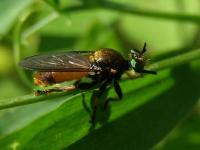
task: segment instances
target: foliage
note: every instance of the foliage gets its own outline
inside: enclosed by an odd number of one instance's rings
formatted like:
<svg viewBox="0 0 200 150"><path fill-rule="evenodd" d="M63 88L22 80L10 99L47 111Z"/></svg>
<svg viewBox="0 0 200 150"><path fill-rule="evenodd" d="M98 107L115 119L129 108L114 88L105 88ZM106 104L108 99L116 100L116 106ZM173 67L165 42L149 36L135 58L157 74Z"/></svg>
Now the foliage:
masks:
<svg viewBox="0 0 200 150"><path fill-rule="evenodd" d="M200 16L195 11L195 7L199 2L194 1L190 3L190 7L194 12L188 14L189 4L182 1L174 1L162 2L158 0L150 4L145 0L139 2L127 0L126 1L88 0L79 0L71 2L64 0L49 0L39 1L29 0L25 1L19 0L14 1L8 0L2 0L0 7L0 33L1 37L0 46L0 72L1 80L0 85L1 89L0 93L0 149L70 149L135 149L140 150L152 148L156 145L178 125L198 103L200 87L199 72L200 68L199 61L200 56L199 41L199 30ZM150 64L146 67L157 71L158 75L154 76L150 75L138 76L134 76L130 80L125 74L120 82L124 95L122 102L114 102L109 106L107 111L98 110L97 115L99 122L95 130L90 130L89 116L82 106L81 98L81 94L86 94L86 100L89 106L90 97L92 91L76 91L64 93L58 93L37 97L31 94L33 88L32 81L30 72L26 72L18 67L18 62L24 57L38 53L53 51L58 51L80 49L94 50L103 47L110 47L119 50L126 58L128 51L132 48L140 48L146 40L148 45ZM165 149L165 144L162 143L153 149ZM111 88L109 95L114 97L115 92ZM199 133L195 139L200 139ZM166 148L171 147L166 144ZM153 5L157 8L152 9ZM199 141L196 145L200 145Z"/></svg>

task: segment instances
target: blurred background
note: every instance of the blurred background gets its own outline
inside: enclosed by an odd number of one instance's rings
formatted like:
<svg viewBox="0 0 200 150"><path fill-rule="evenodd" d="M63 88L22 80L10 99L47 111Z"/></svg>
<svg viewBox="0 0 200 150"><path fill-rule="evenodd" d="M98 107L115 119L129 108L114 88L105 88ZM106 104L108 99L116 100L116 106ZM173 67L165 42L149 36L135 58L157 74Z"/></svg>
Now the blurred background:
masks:
<svg viewBox="0 0 200 150"><path fill-rule="evenodd" d="M78 50L94 50L105 47L115 49L119 51L126 57L131 48L142 49L144 42L147 42L148 52L148 57L151 59L149 63L157 62L163 59L178 55L188 51L192 51L200 46L200 29L199 25L200 19L200 0L169 0L165 1L161 0L112 0L104 2L99 0L95 1L89 0L76 0L72 1L62 0L14 0L1 0L0 5L0 98L0 102L6 100L32 93L33 89L32 78L32 72L25 72L18 66L18 62L25 57L41 53L53 51ZM173 150L177 149L188 150L200 150L200 102L193 109L189 111L187 117L181 119L182 121L167 137L152 148L154 150ZM64 101L57 102L46 102L2 110L0 110L0 138L3 138L29 124L34 120L45 114L59 107ZM199 60L192 63L192 67L198 74L200 69ZM190 75L186 78L190 79Z"/></svg>

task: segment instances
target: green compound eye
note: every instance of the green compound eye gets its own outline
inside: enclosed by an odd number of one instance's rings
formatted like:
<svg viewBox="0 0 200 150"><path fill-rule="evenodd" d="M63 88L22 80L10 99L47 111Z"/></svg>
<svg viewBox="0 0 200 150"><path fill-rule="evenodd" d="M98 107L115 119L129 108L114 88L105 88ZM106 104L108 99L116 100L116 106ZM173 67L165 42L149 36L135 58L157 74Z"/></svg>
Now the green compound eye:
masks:
<svg viewBox="0 0 200 150"><path fill-rule="evenodd" d="M131 51L130 49L132 55L133 54L136 52L136 51L132 49Z"/></svg>
<svg viewBox="0 0 200 150"><path fill-rule="evenodd" d="M132 67L135 67L136 66L136 62L133 58L131 61L132 62L130 62Z"/></svg>
<svg viewBox="0 0 200 150"><path fill-rule="evenodd" d="M140 55L138 51L136 50L131 50L132 59L138 59Z"/></svg>
<svg viewBox="0 0 200 150"><path fill-rule="evenodd" d="M134 56L135 58L137 51L132 49L131 52L132 56Z"/></svg>

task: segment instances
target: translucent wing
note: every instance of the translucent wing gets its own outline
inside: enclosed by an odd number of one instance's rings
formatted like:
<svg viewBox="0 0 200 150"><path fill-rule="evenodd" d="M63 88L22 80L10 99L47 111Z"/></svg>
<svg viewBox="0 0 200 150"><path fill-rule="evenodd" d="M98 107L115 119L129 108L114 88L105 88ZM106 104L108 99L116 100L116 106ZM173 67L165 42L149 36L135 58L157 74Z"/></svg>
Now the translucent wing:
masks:
<svg viewBox="0 0 200 150"><path fill-rule="evenodd" d="M26 69L32 70L43 71L48 71L63 72L61 71L68 72L79 72L92 71L91 68L91 64L89 60L89 55L93 53L94 52L84 52L72 51L74 52L69 52L54 54L50 54L38 55L26 58L19 63L19 65Z"/></svg>

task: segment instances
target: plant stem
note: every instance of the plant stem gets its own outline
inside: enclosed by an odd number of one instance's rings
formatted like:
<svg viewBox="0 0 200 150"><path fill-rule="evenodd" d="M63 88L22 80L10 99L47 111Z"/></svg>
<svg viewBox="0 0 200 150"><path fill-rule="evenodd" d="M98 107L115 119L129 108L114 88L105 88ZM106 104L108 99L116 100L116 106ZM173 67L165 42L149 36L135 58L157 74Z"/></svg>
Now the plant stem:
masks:
<svg viewBox="0 0 200 150"><path fill-rule="evenodd" d="M54 12L52 13L46 17L42 19L38 22L30 27L24 31L23 30L22 37L24 39L25 39L30 36L30 35L34 33L40 29L44 26L46 25L57 18L59 16L57 12Z"/></svg>
<svg viewBox="0 0 200 150"><path fill-rule="evenodd" d="M89 5L73 6L62 9L61 12L68 12L84 10L93 9L98 9L98 8L111 10L120 12L125 13L134 14L132 15L137 15L145 17L149 17L154 18L166 20L183 21L190 22L198 24L200 24L200 16L190 15L185 14L169 13L165 12L161 12L150 10L139 9L129 5L120 4L115 2L107 1L103 1L105 0L97 2L96 1L95 5L91 6Z"/></svg>
<svg viewBox="0 0 200 150"><path fill-rule="evenodd" d="M31 88L32 86L30 82L24 72L25 71L20 70L18 64L20 59L21 47L21 31L23 24L26 19L32 12L32 10L29 11L25 13L24 14L24 15L19 18L19 20L16 25L14 29L13 40L13 45L14 55L14 59L15 65L17 72L19 75L24 84L28 87Z"/></svg>
<svg viewBox="0 0 200 150"><path fill-rule="evenodd" d="M162 60L149 66L148 69L153 70L158 70L167 68L172 67L179 66L177 65L182 65L188 63L192 61L200 58L200 49L198 49L188 52L185 53L180 55L165 59L166 60Z"/></svg>

